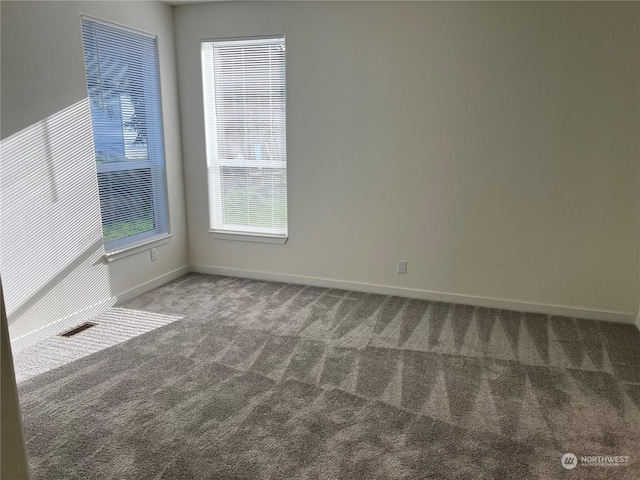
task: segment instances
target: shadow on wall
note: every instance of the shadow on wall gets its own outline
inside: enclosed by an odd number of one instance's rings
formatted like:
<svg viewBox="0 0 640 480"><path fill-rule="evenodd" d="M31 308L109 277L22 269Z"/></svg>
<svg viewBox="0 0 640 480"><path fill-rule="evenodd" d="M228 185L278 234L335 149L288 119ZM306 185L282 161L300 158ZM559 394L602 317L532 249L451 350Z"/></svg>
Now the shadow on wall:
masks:
<svg viewBox="0 0 640 480"><path fill-rule="evenodd" d="M111 296L108 266L104 259L99 197L88 99L84 99L3 140L0 144L0 271L2 275L11 342L14 353L33 343L79 323L113 305L116 299Z"/></svg>

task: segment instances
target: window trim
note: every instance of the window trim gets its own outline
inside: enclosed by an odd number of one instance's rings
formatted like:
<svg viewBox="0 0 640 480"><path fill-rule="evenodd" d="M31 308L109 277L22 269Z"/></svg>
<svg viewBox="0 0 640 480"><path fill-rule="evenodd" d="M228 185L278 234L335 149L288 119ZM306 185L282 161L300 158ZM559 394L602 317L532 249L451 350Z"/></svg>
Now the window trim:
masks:
<svg viewBox="0 0 640 480"><path fill-rule="evenodd" d="M155 201L160 200L166 217L166 232L159 232L155 229L111 242L108 250L103 235L103 243L105 250L105 258L110 262L119 258L125 257L143 250L146 245L150 248L157 245L149 245L156 243L160 245L168 243L173 236L171 225L171 218L167 171L166 141L162 84L159 38L157 34L99 18L80 12L80 26L82 33L82 25L84 20L152 39L154 44L155 66L157 81L157 92L158 96L157 103L160 140L158 144L161 149L162 161L162 185L152 184L152 195ZM96 169L96 181L100 170L115 171L106 169L94 162ZM156 166L148 159L145 163L152 169ZM83 44L83 66L86 76L86 66L84 62L84 42ZM95 144L93 140L93 124L91 125L92 143L95 151ZM160 208L154 206L154 215ZM85 84L88 89L87 81L85 76Z"/></svg>
<svg viewBox="0 0 640 480"><path fill-rule="evenodd" d="M234 240L247 242L262 243L277 244L284 245L288 240L288 236L268 235L262 235L254 233L250 234L242 232L236 232L216 230L210 229L209 232L212 238L223 240Z"/></svg>
<svg viewBox="0 0 640 480"><path fill-rule="evenodd" d="M157 40L158 37L157 34L152 33L139 29L131 27L118 23L102 19L85 13L80 13L81 20L86 20L90 21L106 26L120 29L127 32L144 36Z"/></svg>
<svg viewBox="0 0 640 480"><path fill-rule="evenodd" d="M287 153L286 160L284 163L287 181L287 234L285 235L217 229L211 227L211 214L212 204L209 191L207 193L207 198L209 233L212 238L222 240L233 240L247 242L278 244L283 245L287 243L289 236L289 200L288 169L288 136L286 136L286 140L285 146ZM200 40L200 52L204 43L227 42L249 40L276 39L280 38L285 40L287 36L283 33L255 35L249 36L202 38ZM209 190L209 174L210 176L208 152L209 146L207 142L207 126L206 107L204 95L204 71L202 58L202 54L200 53L200 78L202 82L203 128L203 132L205 140L205 153L204 157L205 175L207 179L207 189ZM286 90L285 91L285 123L288 116L287 113ZM285 52L285 77L286 75L286 54Z"/></svg>
<svg viewBox="0 0 640 480"><path fill-rule="evenodd" d="M140 252L145 251L158 246L170 243L173 236L171 233L166 233L125 246L119 249L104 253L104 258L110 263L116 260L130 256Z"/></svg>

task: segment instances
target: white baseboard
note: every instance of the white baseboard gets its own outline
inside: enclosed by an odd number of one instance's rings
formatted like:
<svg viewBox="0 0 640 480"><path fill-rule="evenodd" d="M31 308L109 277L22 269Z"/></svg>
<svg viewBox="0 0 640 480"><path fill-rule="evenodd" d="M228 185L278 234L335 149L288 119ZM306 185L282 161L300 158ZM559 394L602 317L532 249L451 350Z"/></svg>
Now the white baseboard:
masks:
<svg viewBox="0 0 640 480"><path fill-rule="evenodd" d="M441 301L441 294L424 290L413 289L337 280L315 277L311 277L263 272L196 265L191 265L191 272L253 279L297 284L336 289L356 291L360 292L384 295L390 295L434 301Z"/></svg>
<svg viewBox="0 0 640 480"><path fill-rule="evenodd" d="M497 299L459 294L439 292L390 286L293 275L198 265L191 265L191 272L219 275L298 284L363 292L368 293L397 296L420 299L472 305L485 307L581 318L631 324L635 323L640 329L640 324L634 314L621 312L598 310Z"/></svg>
<svg viewBox="0 0 640 480"><path fill-rule="evenodd" d="M120 305L125 302L162 285L168 282L178 278L190 272L191 270L189 266L184 266L157 277L143 284L116 295L117 300L116 305Z"/></svg>
<svg viewBox="0 0 640 480"><path fill-rule="evenodd" d="M111 306L118 305L190 272L190 266L184 266L168 273L157 277L141 285L117 295L103 300L95 304L44 325L33 331L11 340L12 348L13 352L16 353L29 346L45 338L47 338L79 324L92 318Z"/></svg>
<svg viewBox="0 0 640 480"><path fill-rule="evenodd" d="M518 301L514 301L466 295L442 293L442 302L465 304L484 307L544 314L605 321L617 323L633 324L635 318L634 314L621 312L590 309L553 305L542 304Z"/></svg>
<svg viewBox="0 0 640 480"><path fill-rule="evenodd" d="M638 329L639 331L640 329L640 315L637 315L635 321L635 325Z"/></svg>

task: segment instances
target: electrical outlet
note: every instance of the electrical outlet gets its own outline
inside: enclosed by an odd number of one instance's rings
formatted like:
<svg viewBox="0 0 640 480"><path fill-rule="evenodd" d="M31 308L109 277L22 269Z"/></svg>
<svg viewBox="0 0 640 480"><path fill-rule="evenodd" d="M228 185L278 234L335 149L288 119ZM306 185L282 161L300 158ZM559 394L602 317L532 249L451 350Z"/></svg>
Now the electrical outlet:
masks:
<svg viewBox="0 0 640 480"><path fill-rule="evenodd" d="M156 261L157 259L157 248L153 248L150 250L151 260L152 261Z"/></svg>
<svg viewBox="0 0 640 480"><path fill-rule="evenodd" d="M406 274L407 272L407 261L405 260L398 260L397 265L397 273L400 274Z"/></svg>

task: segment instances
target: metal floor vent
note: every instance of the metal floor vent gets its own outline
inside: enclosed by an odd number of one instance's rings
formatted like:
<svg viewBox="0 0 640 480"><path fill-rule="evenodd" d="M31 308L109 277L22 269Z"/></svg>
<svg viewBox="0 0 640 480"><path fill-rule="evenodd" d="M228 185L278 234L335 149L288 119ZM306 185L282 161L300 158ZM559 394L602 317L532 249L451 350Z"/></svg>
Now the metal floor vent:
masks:
<svg viewBox="0 0 640 480"><path fill-rule="evenodd" d="M64 337L71 337L80 333L96 325L95 323L87 322L86 322L74 328L63 333L59 334L59 336Z"/></svg>

